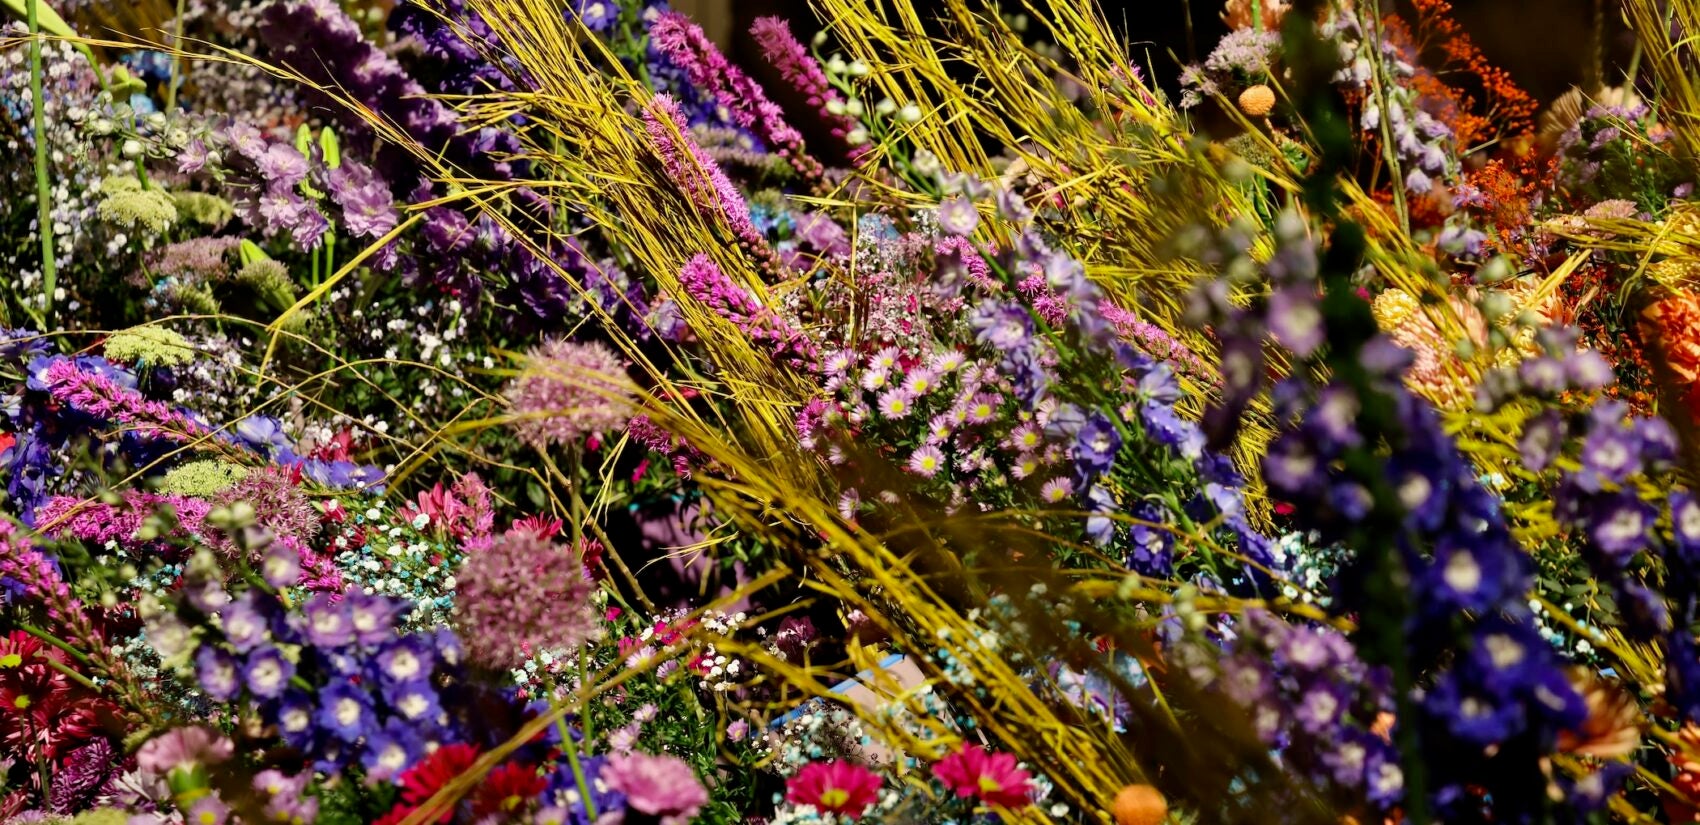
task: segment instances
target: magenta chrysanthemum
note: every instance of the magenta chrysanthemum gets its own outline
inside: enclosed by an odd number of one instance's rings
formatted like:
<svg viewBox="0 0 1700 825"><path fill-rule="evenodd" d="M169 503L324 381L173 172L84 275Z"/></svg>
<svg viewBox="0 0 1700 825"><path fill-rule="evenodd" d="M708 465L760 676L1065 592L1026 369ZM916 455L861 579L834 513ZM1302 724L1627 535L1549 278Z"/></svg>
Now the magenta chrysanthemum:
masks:
<svg viewBox="0 0 1700 825"><path fill-rule="evenodd" d="M573 649L597 636L597 618L589 601L592 587L579 556L567 548L529 532L517 531L498 536L485 551L470 555L458 572L455 617L467 649L476 660L494 667L517 667L538 652Z"/></svg>
<svg viewBox="0 0 1700 825"><path fill-rule="evenodd" d="M599 343L582 343L554 339L531 350L522 373L507 387L506 395L519 419L513 426L523 440L539 448L555 445L576 444L589 435L621 430L630 418L625 362L611 348Z"/></svg>

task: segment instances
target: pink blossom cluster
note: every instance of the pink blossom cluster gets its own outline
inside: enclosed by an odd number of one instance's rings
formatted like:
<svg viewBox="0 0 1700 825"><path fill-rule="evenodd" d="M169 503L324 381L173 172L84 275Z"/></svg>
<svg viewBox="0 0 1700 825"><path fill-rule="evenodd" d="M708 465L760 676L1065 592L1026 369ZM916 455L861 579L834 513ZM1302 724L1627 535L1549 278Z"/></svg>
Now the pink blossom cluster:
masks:
<svg viewBox="0 0 1700 825"><path fill-rule="evenodd" d="M468 552L475 552L488 546L493 529L493 507L489 489L476 473L467 473L459 478L449 489L438 483L430 490L419 493L416 502L402 505L398 511L404 519L411 522L423 516L430 529L444 531L460 541Z"/></svg>
<svg viewBox="0 0 1700 825"><path fill-rule="evenodd" d="M660 16L651 29L652 42L676 65L685 72L692 84L709 92L730 111L737 124L753 131L774 151L789 162L805 177L815 181L822 176L825 169L804 151L802 136L785 119L782 109L770 100L760 85L728 60L699 27L683 14L670 12Z"/></svg>
<svg viewBox="0 0 1700 825"><path fill-rule="evenodd" d="M37 377L53 398L81 412L129 425L139 430L156 433L173 441L186 442L209 433L209 429L203 424L161 402L145 399L138 391L122 386L108 377L80 369L73 360L59 359L50 364Z"/></svg>
<svg viewBox="0 0 1700 825"><path fill-rule="evenodd" d="M767 343L775 356L794 366L806 368L818 362L819 354L813 341L779 317L774 311L760 304L745 289L731 281L706 254L698 254L682 268L678 278L684 290L695 299L734 323L752 339Z"/></svg>
<svg viewBox="0 0 1700 825"><path fill-rule="evenodd" d="M1142 320L1134 313L1119 306L1108 300L1103 300L1098 307L1099 313L1110 323L1120 338L1138 346L1153 357L1170 362L1179 371L1200 378L1210 374L1203 361L1183 342L1175 338L1161 328Z"/></svg>

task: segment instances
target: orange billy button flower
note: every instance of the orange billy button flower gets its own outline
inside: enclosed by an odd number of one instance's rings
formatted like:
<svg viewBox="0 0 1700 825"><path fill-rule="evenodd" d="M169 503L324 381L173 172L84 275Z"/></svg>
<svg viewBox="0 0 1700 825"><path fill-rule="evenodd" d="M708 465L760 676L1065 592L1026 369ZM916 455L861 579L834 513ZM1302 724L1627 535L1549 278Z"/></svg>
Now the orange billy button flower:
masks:
<svg viewBox="0 0 1700 825"><path fill-rule="evenodd" d="M1112 812L1118 825L1159 825L1166 819L1168 808L1164 796L1151 785L1143 784L1126 785L1117 795L1112 806Z"/></svg>
<svg viewBox="0 0 1700 825"><path fill-rule="evenodd" d="M1238 99L1239 108L1247 115L1253 117L1260 117L1268 115L1272 110L1276 102L1275 94L1269 86L1262 84L1258 84L1250 87L1243 91Z"/></svg>

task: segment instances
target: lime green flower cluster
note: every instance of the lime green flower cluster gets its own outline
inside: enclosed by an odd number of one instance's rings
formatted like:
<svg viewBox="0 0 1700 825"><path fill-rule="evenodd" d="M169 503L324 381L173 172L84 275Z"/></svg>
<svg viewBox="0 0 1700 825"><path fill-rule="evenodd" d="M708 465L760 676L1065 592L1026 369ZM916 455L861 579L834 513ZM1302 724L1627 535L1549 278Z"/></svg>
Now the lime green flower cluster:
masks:
<svg viewBox="0 0 1700 825"><path fill-rule="evenodd" d="M159 490L163 493L199 497L205 497L217 494L233 486L250 474L247 467L219 460L209 459L188 462L172 469L161 480Z"/></svg>
<svg viewBox="0 0 1700 825"><path fill-rule="evenodd" d="M184 336L172 330L158 326L138 326L115 333L107 339L104 350L106 357L112 361L133 364L146 364L150 366L175 366L191 362L195 359L195 350Z"/></svg>
<svg viewBox="0 0 1700 825"><path fill-rule="evenodd" d="M126 228L140 228L155 235L164 234L178 219L177 208L170 195L157 188L143 189L139 181L130 177L111 177L103 181L100 187L103 198L98 207L97 213L102 221Z"/></svg>

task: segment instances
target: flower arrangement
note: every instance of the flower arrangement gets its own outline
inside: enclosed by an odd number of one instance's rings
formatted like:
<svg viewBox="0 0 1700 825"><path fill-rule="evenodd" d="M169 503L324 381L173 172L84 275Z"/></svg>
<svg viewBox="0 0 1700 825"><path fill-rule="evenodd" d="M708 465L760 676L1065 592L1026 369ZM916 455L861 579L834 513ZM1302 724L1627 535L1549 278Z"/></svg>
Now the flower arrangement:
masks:
<svg viewBox="0 0 1700 825"><path fill-rule="evenodd" d="M1626 70L1539 108L1439 0L1390 11L1370 4L1230 0L1218 10L1228 32L1192 66L1131 54L1094 6L1037 0L1025 17L962 1L929 18L916 4L818 0L819 35L800 18L755 20L747 63L659 0L249 0L224 4L20 1L0 45L4 256L18 274L0 293L0 821L60 823L731 823L1629 822L1700 819L1700 501L1691 490L1700 405L1693 175L1696 2L1624 0L1639 50Z"/></svg>

